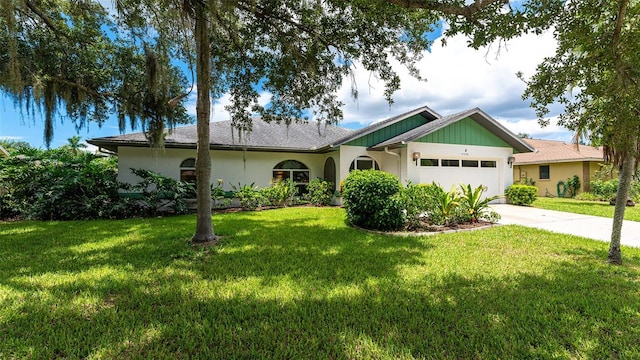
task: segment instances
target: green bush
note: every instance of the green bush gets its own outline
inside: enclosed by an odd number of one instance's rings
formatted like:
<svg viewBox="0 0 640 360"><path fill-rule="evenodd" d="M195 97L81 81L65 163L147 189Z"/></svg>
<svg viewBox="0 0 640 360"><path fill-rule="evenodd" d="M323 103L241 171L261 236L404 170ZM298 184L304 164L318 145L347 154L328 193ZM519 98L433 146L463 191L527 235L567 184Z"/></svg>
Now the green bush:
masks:
<svg viewBox="0 0 640 360"><path fill-rule="evenodd" d="M145 169L135 169L131 168L132 173L140 178L139 182L131 187L131 190L142 194L142 198L137 201L144 215L149 216L155 216L159 214L171 212L177 214L184 214L189 212L189 208L185 200L193 189L193 185L175 180Z"/></svg>
<svg viewBox="0 0 640 360"><path fill-rule="evenodd" d="M508 187L505 192L506 197L512 204L517 205L531 205L537 198L538 189L534 186L522 185L515 184Z"/></svg>
<svg viewBox="0 0 640 360"><path fill-rule="evenodd" d="M400 228L404 222L402 214L402 202L398 197L391 198L400 192L402 186L397 176L377 170L354 170L346 177L342 188L343 200L346 212L349 219L353 224L367 229L388 230L395 230Z"/></svg>
<svg viewBox="0 0 640 360"><path fill-rule="evenodd" d="M406 225L410 230L421 226L424 218L428 217L428 215L435 207L435 196L439 191L439 186L435 184L416 184L408 183L406 187L402 189L401 196L405 212Z"/></svg>
<svg viewBox="0 0 640 360"><path fill-rule="evenodd" d="M0 217L20 217L43 220L65 220L107 218L120 218L130 216L136 212L135 205L130 201L119 197L118 190L121 185L117 180L117 164L115 158L105 158L85 152L72 153L61 149L43 150L29 148L10 158L0 161L0 184L2 184L0 206Z"/></svg>
<svg viewBox="0 0 640 360"><path fill-rule="evenodd" d="M434 225L450 225L458 221L463 221L470 220L470 216L460 219L461 214L458 210L460 203L460 196L458 190L454 187L447 193L440 185L436 185L437 189L434 195L434 206L432 210L429 214L429 222Z"/></svg>
<svg viewBox="0 0 640 360"><path fill-rule="evenodd" d="M312 204L318 206L325 206L330 205L331 201L333 197L333 183L324 180L320 178L317 178L310 181L308 185L308 193L304 195L306 200L307 200Z"/></svg>
<svg viewBox="0 0 640 360"><path fill-rule="evenodd" d="M297 197L298 189L290 178L285 180L272 183L270 187L263 188L259 190L259 194L265 199L267 203L273 206L285 206L292 205L296 195Z"/></svg>
<svg viewBox="0 0 640 360"><path fill-rule="evenodd" d="M574 198L578 193L580 189L581 183L580 178L576 175L575 174L572 178L568 178L566 183L567 185L567 189L568 195L570 198Z"/></svg>
<svg viewBox="0 0 640 360"><path fill-rule="evenodd" d="M461 185L460 187L462 191L459 201L464 214L468 214L470 217L472 222L476 222L480 219L486 219L486 215L489 211L489 202L498 199L498 196L484 197L482 196L487 189L486 187L481 185L472 190L471 184Z"/></svg>
<svg viewBox="0 0 640 360"><path fill-rule="evenodd" d="M258 190L258 187L253 183L249 184L243 185L239 184L235 186L231 184L232 190L233 188L232 195L233 197L238 199L241 207L244 210L254 210L263 205L269 202Z"/></svg>

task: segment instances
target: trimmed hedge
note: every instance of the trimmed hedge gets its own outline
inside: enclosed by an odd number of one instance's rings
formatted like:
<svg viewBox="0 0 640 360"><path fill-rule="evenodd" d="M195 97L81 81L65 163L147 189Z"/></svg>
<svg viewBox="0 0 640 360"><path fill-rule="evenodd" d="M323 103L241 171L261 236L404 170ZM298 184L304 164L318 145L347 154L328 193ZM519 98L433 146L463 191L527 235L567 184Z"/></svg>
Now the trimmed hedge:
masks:
<svg viewBox="0 0 640 360"><path fill-rule="evenodd" d="M531 205L537 198L538 189L534 186L514 184L508 187L505 191L505 196L512 204L517 205Z"/></svg>
<svg viewBox="0 0 640 360"><path fill-rule="evenodd" d="M368 229L383 230L397 230L404 225L403 204L398 194L402 188L401 184L397 176L377 170L354 170L346 177L342 188L344 206L348 217L352 224Z"/></svg>

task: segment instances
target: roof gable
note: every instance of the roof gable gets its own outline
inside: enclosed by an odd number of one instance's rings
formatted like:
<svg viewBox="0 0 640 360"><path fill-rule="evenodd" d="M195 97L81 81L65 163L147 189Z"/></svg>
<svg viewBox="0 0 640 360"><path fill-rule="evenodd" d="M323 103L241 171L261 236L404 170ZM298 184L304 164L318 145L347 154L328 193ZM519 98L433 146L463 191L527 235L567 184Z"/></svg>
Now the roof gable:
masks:
<svg viewBox="0 0 640 360"><path fill-rule="evenodd" d="M404 133L425 124L429 121L424 117L418 114L412 116L402 120L377 129L374 131L365 135L358 137L344 144L346 145L368 147L389 139Z"/></svg>
<svg viewBox="0 0 640 360"><path fill-rule="evenodd" d="M409 142L422 142L456 144L510 147L516 152L530 152L534 149L519 138L479 108L475 108L440 118L398 136L372 146L373 149L381 149L385 147L400 147Z"/></svg>
<svg viewBox="0 0 640 360"><path fill-rule="evenodd" d="M511 147L509 144L470 118L467 117L452 123L445 127L414 140L415 142L448 144L471 145L501 147Z"/></svg>
<svg viewBox="0 0 640 360"><path fill-rule="evenodd" d="M398 135L425 124L436 119L440 118L440 115L428 107L424 106L385 120L377 122L354 132L348 136L337 141L334 146L344 145L363 146L370 146Z"/></svg>

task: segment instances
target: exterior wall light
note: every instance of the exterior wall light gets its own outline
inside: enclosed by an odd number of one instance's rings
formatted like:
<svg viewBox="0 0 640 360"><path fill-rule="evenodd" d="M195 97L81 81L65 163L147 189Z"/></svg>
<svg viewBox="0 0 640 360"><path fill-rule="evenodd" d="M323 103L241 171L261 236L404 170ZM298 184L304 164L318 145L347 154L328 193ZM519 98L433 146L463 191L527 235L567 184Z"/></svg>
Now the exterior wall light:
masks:
<svg viewBox="0 0 640 360"><path fill-rule="evenodd" d="M514 161L515 163L515 158L514 156L510 156L509 158L508 156L508 163L510 167L511 168L512 168Z"/></svg>
<svg viewBox="0 0 640 360"><path fill-rule="evenodd" d="M412 156L414 161L415 161L416 166L417 166L419 161L421 157L421 153L419 152L413 152Z"/></svg>

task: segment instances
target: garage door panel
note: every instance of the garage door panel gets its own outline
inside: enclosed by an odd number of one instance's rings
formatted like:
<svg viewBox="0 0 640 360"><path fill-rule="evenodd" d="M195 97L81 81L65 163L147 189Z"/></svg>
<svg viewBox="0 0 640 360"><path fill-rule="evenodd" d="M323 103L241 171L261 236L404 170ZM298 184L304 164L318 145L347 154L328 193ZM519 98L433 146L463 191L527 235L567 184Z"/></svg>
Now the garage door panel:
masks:
<svg viewBox="0 0 640 360"><path fill-rule="evenodd" d="M474 189L478 186L483 185L487 187L487 191L484 196L490 196L502 194L503 192L499 187L499 172L497 168L467 168L445 167L425 167L420 170L420 183L430 183L434 182L438 184L448 191L454 185L459 188L460 184L470 184Z"/></svg>

